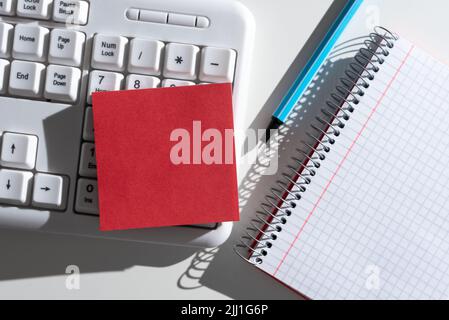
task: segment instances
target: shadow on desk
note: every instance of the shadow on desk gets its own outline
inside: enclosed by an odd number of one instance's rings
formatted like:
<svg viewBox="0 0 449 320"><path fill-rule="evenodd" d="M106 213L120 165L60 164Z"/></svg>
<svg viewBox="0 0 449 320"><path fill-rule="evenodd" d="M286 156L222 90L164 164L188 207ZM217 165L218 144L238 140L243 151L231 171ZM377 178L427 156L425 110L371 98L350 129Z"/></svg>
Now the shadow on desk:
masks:
<svg viewBox="0 0 449 320"><path fill-rule="evenodd" d="M1 254L0 273L0 281L7 280L41 277L65 274L66 267L70 265L77 265L83 274L101 272L109 272L122 271L134 266L167 267L183 261L194 254L198 250L193 248L184 248L168 246L110 240L97 239L81 237L6 230L0 230L0 250Z"/></svg>

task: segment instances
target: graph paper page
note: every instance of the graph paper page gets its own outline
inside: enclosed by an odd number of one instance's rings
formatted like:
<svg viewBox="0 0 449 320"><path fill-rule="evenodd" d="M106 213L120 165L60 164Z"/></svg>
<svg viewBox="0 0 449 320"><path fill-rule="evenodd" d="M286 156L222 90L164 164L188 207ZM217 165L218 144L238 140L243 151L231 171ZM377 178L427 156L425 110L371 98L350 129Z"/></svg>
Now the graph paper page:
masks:
<svg viewBox="0 0 449 320"><path fill-rule="evenodd" d="M259 267L292 288L312 299L449 299L449 85L449 69L405 40L399 40L384 63L334 145L290 218Z"/></svg>

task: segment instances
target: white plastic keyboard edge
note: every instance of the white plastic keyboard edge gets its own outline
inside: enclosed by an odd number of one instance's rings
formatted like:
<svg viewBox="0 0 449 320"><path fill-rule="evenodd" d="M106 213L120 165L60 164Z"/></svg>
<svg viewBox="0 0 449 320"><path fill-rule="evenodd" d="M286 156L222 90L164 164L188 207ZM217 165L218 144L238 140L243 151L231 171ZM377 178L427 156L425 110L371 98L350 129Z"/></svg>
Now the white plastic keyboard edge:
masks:
<svg viewBox="0 0 449 320"><path fill-rule="evenodd" d="M118 14L123 15L123 23L129 31L135 28L141 30L146 27L150 29L158 29L156 37L162 40L168 39L173 42L200 43L197 32L203 32L205 45L230 47L237 50L239 56L237 65L235 89L234 94L235 118L239 119L246 104L249 72L251 61L255 27L254 20L251 13L238 1L216 0L212 3L207 0L192 0L188 1L176 0L121 0L114 4L108 1L108 8L103 10L92 7L89 23L86 27L93 30L105 30L106 23L121 23L110 18ZM37 211L32 209L22 209L0 206L0 228L11 228L24 229L45 232L122 240L186 246L205 247L216 247L227 240L232 230L232 223L222 223L215 231L184 227L105 233L98 231L98 218L89 216L76 215L71 212L62 213L58 212ZM189 29L185 27L164 25L158 26L154 24L126 21L125 12L128 7L134 7L200 15L208 17L212 23L208 29L200 30ZM30 121L26 115L15 115L24 122L14 127L24 127L24 133L33 133L26 130ZM20 99L13 102L24 106L34 102ZM0 98L0 105L12 102L7 98ZM91 5L98 5L106 2L91 0ZM0 114L5 114L9 109L0 107ZM236 35L238 30L239 38L229 38L229 33ZM57 24L41 22L45 25L57 27ZM73 189L68 203L73 203ZM12 20L1 16L0 21L10 21ZM71 189L76 185L75 181L71 181ZM10 121L16 121L13 116ZM28 21L17 19L23 22Z"/></svg>

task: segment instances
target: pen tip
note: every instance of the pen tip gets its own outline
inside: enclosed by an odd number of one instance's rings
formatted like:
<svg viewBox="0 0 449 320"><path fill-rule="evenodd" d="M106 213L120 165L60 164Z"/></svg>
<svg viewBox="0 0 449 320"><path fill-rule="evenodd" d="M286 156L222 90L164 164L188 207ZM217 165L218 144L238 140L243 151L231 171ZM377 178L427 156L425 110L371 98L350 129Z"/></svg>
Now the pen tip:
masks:
<svg viewBox="0 0 449 320"><path fill-rule="evenodd" d="M280 120L274 117L273 117L267 129L266 130L266 140L267 144L269 142L271 138L271 134L273 130L278 130L283 124Z"/></svg>

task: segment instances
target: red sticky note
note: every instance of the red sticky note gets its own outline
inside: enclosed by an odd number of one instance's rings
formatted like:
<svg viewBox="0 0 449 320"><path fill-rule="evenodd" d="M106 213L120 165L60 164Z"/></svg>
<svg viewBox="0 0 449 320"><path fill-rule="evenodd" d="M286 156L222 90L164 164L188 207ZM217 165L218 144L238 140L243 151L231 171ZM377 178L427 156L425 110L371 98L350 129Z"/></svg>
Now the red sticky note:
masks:
<svg viewBox="0 0 449 320"><path fill-rule="evenodd" d="M232 89L231 84L218 84L171 88L94 93L93 103L98 180L100 219L100 227L101 231L123 230L156 227L214 223L229 221L237 221L239 217L237 179L234 150L233 128Z"/></svg>

